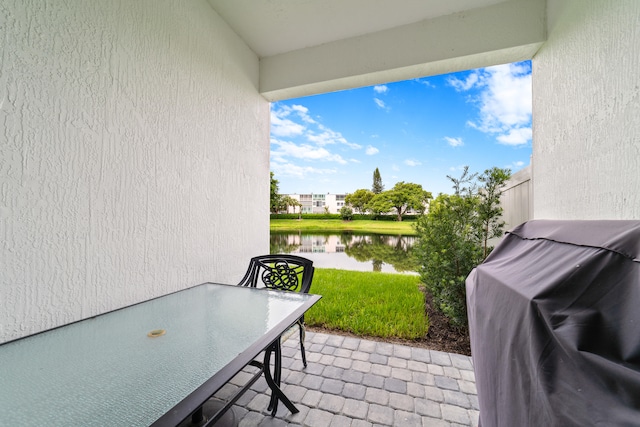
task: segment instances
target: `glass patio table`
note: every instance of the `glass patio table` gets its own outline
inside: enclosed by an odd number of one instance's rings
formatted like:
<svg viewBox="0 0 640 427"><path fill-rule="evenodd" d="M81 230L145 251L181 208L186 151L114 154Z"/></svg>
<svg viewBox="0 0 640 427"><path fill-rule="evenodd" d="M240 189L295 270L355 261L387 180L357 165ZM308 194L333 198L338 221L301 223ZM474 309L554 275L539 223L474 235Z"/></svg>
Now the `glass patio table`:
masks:
<svg viewBox="0 0 640 427"><path fill-rule="evenodd" d="M0 345L0 425L93 426L157 426L178 425L195 411L236 374L266 349L264 361L279 341L278 337L318 300L321 296L207 283ZM270 368L265 365L265 376L273 393L291 409L293 405L280 390L269 373Z"/></svg>

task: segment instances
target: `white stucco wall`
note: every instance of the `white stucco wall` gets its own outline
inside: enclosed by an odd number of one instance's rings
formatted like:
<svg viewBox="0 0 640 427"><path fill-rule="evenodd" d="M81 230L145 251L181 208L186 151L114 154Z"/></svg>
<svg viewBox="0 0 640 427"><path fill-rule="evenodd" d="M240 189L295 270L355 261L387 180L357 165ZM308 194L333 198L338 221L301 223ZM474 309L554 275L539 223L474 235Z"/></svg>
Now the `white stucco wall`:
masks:
<svg viewBox="0 0 640 427"><path fill-rule="evenodd" d="M249 256L268 252L269 144L269 104L258 94L258 59L203 0L180 1L168 0L109 1L4 0L0 6L0 342L12 339L206 281L232 282L240 279Z"/></svg>
<svg viewBox="0 0 640 427"><path fill-rule="evenodd" d="M636 0L548 0L548 40L533 59L533 155L534 217L560 219L639 219L640 213L640 2Z"/></svg>

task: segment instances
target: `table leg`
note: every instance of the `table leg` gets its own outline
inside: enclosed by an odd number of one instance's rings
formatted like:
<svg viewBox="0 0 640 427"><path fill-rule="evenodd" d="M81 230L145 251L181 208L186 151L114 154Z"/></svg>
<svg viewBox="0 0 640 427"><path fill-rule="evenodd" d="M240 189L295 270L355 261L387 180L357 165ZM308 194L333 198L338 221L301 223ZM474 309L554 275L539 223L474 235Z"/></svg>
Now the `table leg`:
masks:
<svg viewBox="0 0 640 427"><path fill-rule="evenodd" d="M189 426L195 427L204 426L208 420L207 419L204 415L202 406L200 406L192 415L190 421Z"/></svg>
<svg viewBox="0 0 640 427"><path fill-rule="evenodd" d="M212 427L217 425L230 427L233 426L237 426L236 416L231 406L233 403L229 404L228 402L214 398L210 398L189 418L182 421L177 427Z"/></svg>
<svg viewBox="0 0 640 427"><path fill-rule="evenodd" d="M281 372L281 350L280 339L278 338L272 343L270 347L265 350L264 361L264 371L265 379L272 391L270 402L268 409L272 411L272 417L277 413L278 400L282 401L289 410L293 413L298 413L299 411L287 397L280 388ZM274 376L271 375L270 364L271 353L275 353L274 368Z"/></svg>

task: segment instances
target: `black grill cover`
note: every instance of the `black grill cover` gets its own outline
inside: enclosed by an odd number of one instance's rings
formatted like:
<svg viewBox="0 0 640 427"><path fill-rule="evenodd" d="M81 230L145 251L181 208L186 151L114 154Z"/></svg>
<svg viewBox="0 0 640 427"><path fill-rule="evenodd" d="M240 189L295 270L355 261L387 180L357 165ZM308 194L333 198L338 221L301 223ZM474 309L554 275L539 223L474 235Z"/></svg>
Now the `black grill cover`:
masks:
<svg viewBox="0 0 640 427"><path fill-rule="evenodd" d="M537 220L528 222L510 231L484 262L471 272L466 281L470 333L482 427L563 426L640 426L640 221L563 221Z"/></svg>

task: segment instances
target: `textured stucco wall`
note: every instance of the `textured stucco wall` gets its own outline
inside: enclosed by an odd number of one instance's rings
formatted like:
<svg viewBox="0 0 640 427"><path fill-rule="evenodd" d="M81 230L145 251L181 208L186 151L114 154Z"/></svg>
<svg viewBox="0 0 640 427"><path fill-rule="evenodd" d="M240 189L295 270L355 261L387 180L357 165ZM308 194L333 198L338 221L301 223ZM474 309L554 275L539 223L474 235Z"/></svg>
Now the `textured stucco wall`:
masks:
<svg viewBox="0 0 640 427"><path fill-rule="evenodd" d="M206 281L234 281L240 278L249 256L268 251L269 105L258 93L258 59L204 0L103 0L97 1L5 0L0 3L0 237L0 342L42 330Z"/></svg>
<svg viewBox="0 0 640 427"><path fill-rule="evenodd" d="M548 40L533 59L533 169L534 217L560 219L640 219L640 0L548 0Z"/></svg>

